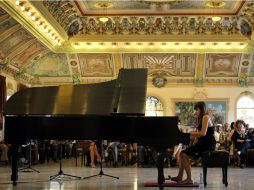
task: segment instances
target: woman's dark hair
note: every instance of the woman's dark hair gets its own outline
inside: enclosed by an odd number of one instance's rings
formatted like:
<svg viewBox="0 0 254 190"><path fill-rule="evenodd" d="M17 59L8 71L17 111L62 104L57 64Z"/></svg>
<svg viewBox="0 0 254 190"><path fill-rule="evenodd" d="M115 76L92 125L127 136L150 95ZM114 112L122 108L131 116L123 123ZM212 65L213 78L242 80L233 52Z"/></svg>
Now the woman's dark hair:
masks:
<svg viewBox="0 0 254 190"><path fill-rule="evenodd" d="M232 131L234 128L235 122L231 122L230 127Z"/></svg>
<svg viewBox="0 0 254 190"><path fill-rule="evenodd" d="M200 114L198 118L197 117L198 121L198 125L197 123L198 126L197 127L200 131L202 128L202 121L204 114L205 116L206 111L206 107L205 102L197 102L194 107L194 108L196 111L199 107L200 111Z"/></svg>
<svg viewBox="0 0 254 190"><path fill-rule="evenodd" d="M236 123L235 127L236 126L237 128L239 123L243 125L244 126L245 126L245 122L242 120L237 120Z"/></svg>
<svg viewBox="0 0 254 190"><path fill-rule="evenodd" d="M206 110L206 106L205 102L197 102L194 107L195 111L198 107L199 108L201 112L199 117L202 118L203 118L204 114L205 116Z"/></svg>

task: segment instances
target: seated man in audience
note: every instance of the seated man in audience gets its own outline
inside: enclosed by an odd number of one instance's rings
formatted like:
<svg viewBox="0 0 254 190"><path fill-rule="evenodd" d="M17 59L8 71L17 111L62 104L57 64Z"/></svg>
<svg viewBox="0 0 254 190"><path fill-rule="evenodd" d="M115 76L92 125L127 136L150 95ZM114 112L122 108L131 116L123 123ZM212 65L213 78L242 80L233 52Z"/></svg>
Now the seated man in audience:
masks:
<svg viewBox="0 0 254 190"><path fill-rule="evenodd" d="M254 149L254 128L250 128L248 131L248 137L250 144L250 149Z"/></svg>
<svg viewBox="0 0 254 190"><path fill-rule="evenodd" d="M121 143L117 141L112 141L108 143L108 150L111 150L111 152L113 156L113 160L114 164L113 162L114 167L117 167L118 165L118 145Z"/></svg>
<svg viewBox="0 0 254 190"><path fill-rule="evenodd" d="M237 154L240 156L241 168L244 168L246 164L247 156L247 151L249 147L250 149L250 143L248 141L248 137L246 131L246 127L245 129L244 122L241 120L237 120L236 123L236 129L233 134L232 136L232 140L234 144L235 148L236 150L237 148Z"/></svg>
<svg viewBox="0 0 254 190"><path fill-rule="evenodd" d="M216 125L214 133L214 135L216 142L216 150L220 149L221 144L220 143L220 139L221 129L221 125L217 124L219 125Z"/></svg>

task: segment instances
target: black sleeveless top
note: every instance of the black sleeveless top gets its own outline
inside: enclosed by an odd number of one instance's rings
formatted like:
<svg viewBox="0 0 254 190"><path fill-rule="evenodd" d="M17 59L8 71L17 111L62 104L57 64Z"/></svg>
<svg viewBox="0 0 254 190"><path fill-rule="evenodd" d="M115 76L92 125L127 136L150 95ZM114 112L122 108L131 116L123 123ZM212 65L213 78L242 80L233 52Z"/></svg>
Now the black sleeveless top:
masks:
<svg viewBox="0 0 254 190"><path fill-rule="evenodd" d="M208 122L208 126L207 131L205 136L201 137L199 137L197 143L192 146L191 146L184 150L182 151L186 154L193 157L193 158L197 158L200 157L203 152L207 151L211 151L215 150L215 145L216 143L214 135L214 128L211 121L209 121ZM201 120L200 118L201 123L200 121L199 124L197 128L201 131L202 125L203 116ZM210 120L210 118L208 119Z"/></svg>

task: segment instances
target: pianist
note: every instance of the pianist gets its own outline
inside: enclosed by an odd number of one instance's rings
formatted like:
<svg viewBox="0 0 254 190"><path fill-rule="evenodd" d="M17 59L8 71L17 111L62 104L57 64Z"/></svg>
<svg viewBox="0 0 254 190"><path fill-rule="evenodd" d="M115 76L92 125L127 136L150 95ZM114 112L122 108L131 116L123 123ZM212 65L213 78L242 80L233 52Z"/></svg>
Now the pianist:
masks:
<svg viewBox="0 0 254 190"><path fill-rule="evenodd" d="M184 150L180 153L179 167L179 171L177 176L175 177L168 177L173 181L175 181L182 184L192 184L193 182L191 176L191 167L189 158L196 159L200 157L202 152L209 151L211 151L215 149L214 127L210 117L206 114L205 103L203 102L197 102L194 108L196 113L197 125L196 123L198 131L194 131L189 134L193 137L197 138L197 142L193 145ZM186 172L187 178L184 180L182 180L184 171Z"/></svg>

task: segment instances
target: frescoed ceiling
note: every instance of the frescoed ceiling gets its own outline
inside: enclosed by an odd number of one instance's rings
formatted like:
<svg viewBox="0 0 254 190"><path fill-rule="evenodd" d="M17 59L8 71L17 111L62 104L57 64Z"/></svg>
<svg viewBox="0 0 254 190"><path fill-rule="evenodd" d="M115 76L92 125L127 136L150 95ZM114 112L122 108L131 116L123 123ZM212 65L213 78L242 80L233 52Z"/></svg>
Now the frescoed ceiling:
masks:
<svg viewBox="0 0 254 190"><path fill-rule="evenodd" d="M114 14L123 15L121 14L137 15L137 12L143 14L151 15L161 13L159 12L164 12L168 14L177 14L181 13L188 14L209 14L212 12L227 14L236 14L240 10L244 3L243 1L229 1L223 5L219 6L216 10L211 10L211 6L209 6L209 0L203 1L179 0L180 1L175 0L169 1L151 1L147 0L133 1L124 1L120 0L118 1L109 1L110 3L107 8L108 14ZM103 14L103 11L99 8L105 6L105 1L96 1L98 0L90 1L75 1L74 2L77 8L83 17L84 16L94 14Z"/></svg>
<svg viewBox="0 0 254 190"><path fill-rule="evenodd" d="M254 4L247 1L219 1L226 2L224 6L211 9L207 5L207 1L171 1L155 3L151 1L111 1L112 7L108 8L107 12L109 20L103 24L99 19L104 13L97 3L103 3L107 1L20 1L10 0L8 1L0 1L0 57L0 73L6 75L33 86L43 85L74 84L101 82L114 79L117 75L120 68L148 68L150 84L160 87L167 85L230 85L245 86L254 84L254 44L252 31L254 22L252 15L254 15ZM215 22L211 20L215 10L219 13L223 20ZM180 13L183 10L185 14Z"/></svg>

